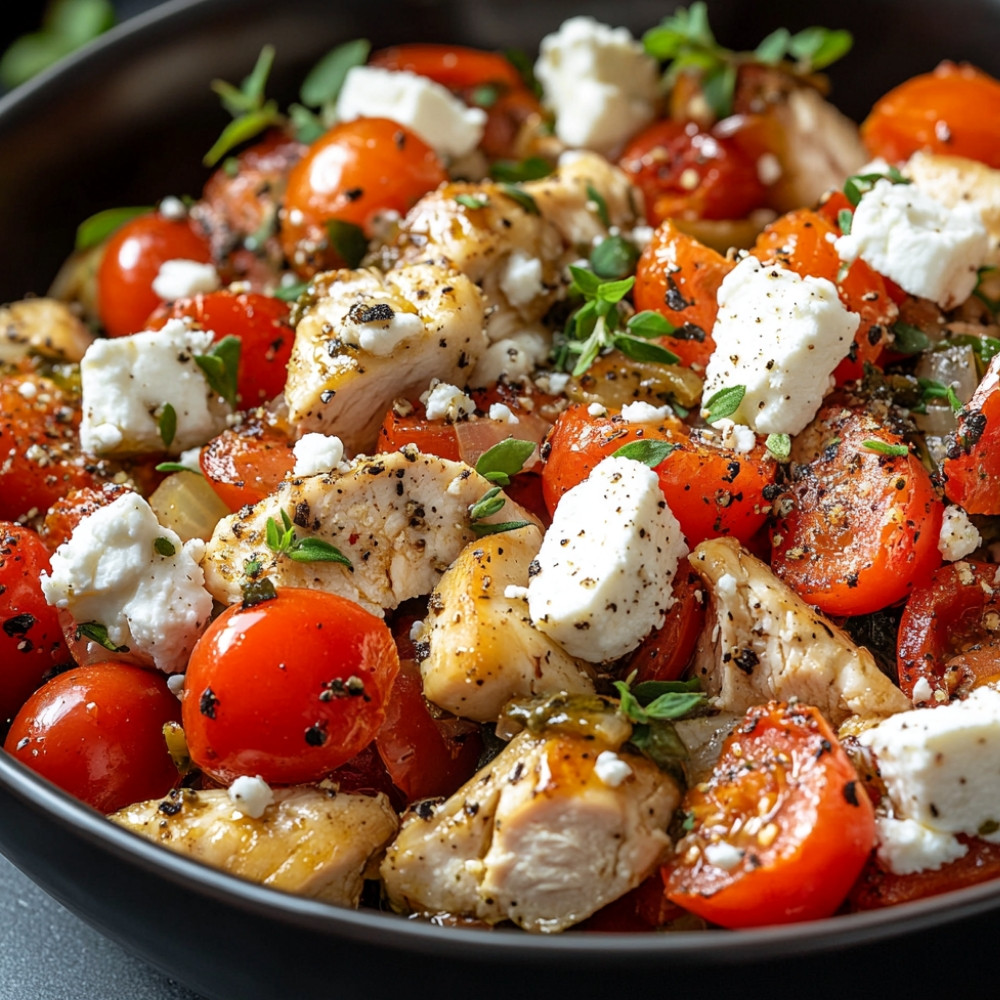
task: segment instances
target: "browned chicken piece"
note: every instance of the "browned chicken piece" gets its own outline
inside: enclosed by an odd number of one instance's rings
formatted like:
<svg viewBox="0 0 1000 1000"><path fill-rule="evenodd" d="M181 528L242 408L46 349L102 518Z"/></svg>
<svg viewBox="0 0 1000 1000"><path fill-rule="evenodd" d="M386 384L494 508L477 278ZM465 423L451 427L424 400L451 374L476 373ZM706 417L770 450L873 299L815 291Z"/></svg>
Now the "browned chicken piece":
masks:
<svg viewBox="0 0 1000 1000"><path fill-rule="evenodd" d="M397 816L384 795L370 796L326 791L309 785L273 790L274 801L258 819L243 813L225 789L178 790L163 799L137 803L109 816L114 822L172 850L262 885L344 906L357 907L365 877L374 877L374 867L399 826Z"/></svg>
<svg viewBox="0 0 1000 1000"><path fill-rule="evenodd" d="M427 652L420 665L426 698L455 715L483 722L494 721L510 698L561 691L582 694L594 692L589 666L571 656L531 624L526 601L520 595L507 596L507 587L526 587L530 564L541 546L541 530L533 524L516 530L484 537L467 545L440 581L430 598L428 614L417 644Z"/></svg>
<svg viewBox="0 0 1000 1000"><path fill-rule="evenodd" d="M377 615L409 598L429 594L445 571L474 536L468 511L493 485L465 464L422 454L409 446L398 452L354 460L346 472L285 479L273 495L218 522L202 563L207 587L216 599L229 605L241 600L247 561L259 561L261 574L278 586L306 587L328 591L352 599ZM281 526L283 512L291 519L298 537L319 539L335 546L352 565L323 561L299 562L266 546L268 519ZM482 521L535 520L510 500L500 511Z"/></svg>
<svg viewBox="0 0 1000 1000"><path fill-rule="evenodd" d="M436 264L419 263L382 274L374 270L337 270L316 277L311 286L309 303L297 325L285 390L289 420L301 433L318 432L339 436L350 453L373 451L384 415L396 398L415 398L428 389L431 379L463 385L487 343L484 331L484 304L478 288L464 275Z"/></svg>
<svg viewBox="0 0 1000 1000"><path fill-rule="evenodd" d="M677 783L644 757L620 750L631 729L626 723L622 739L609 742L572 733L518 734L493 762L442 804L422 803L404 817L402 830L388 851L381 872L389 900L396 910L426 915L453 914L494 924L508 920L531 932L556 933L581 921L647 878L671 851L666 827L681 798Z"/></svg>
<svg viewBox="0 0 1000 1000"><path fill-rule="evenodd" d="M742 713L752 706L773 699L785 701L796 698L819 709L837 727L852 715L883 717L912 708L910 701L878 668L869 650L857 646L843 631L809 605L773 574L768 566L744 550L731 537L705 540L688 556L692 566L707 584L710 600L705 628L699 641L693 674L701 678L704 689L723 712Z"/></svg>
<svg viewBox="0 0 1000 1000"><path fill-rule="evenodd" d="M94 338L84 322L67 304L52 298L33 298L23 300L0 307L0 362L15 363L31 353L59 362L79 362Z"/></svg>

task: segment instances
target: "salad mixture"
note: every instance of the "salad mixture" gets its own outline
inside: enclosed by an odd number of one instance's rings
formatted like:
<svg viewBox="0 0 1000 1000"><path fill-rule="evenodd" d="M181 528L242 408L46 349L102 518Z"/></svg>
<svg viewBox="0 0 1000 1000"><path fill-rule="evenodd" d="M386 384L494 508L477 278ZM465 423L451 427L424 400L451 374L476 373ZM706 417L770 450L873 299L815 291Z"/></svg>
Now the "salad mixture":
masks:
<svg viewBox="0 0 1000 1000"><path fill-rule="evenodd" d="M205 159L209 177L199 197L166 196L156 207L111 208L80 224L78 245L47 294L3 306L0 328L0 714L8 753L128 829L250 880L346 906L367 905L448 923L517 925L529 931L736 928L814 919L898 903L1000 875L1000 281L1000 83L974 67L945 62L883 96L859 128L828 103L823 69L851 48L846 31L773 32L751 53L723 49L698 2L635 38L627 31L575 16L541 41L537 59L445 45L341 45L316 67L289 108L267 97L268 48L242 84L214 83L232 121Z"/></svg>

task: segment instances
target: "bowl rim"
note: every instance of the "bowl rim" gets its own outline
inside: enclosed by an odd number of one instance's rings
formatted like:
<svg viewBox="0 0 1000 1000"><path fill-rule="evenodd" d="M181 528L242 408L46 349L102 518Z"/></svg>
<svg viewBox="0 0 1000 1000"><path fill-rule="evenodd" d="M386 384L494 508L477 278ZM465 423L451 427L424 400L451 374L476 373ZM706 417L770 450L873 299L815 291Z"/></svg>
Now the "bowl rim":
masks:
<svg viewBox="0 0 1000 1000"><path fill-rule="evenodd" d="M315 932L345 936L375 935L387 946L441 957L470 948L496 958L539 959L569 957L627 958L634 962L710 962L728 965L792 955L820 954L862 944L879 943L1000 909L1000 878L889 907L810 921L742 930L602 933L570 931L552 935L534 935L515 928L447 927L386 912L347 909L253 883L170 849L117 825L0 750L0 788L95 847L149 873L158 875L188 891L294 927L308 927ZM117 24L66 58L0 97L0 123L42 106L51 90L62 85L65 78L95 63L107 52L128 44L133 36L155 31L165 21L176 31L206 10L238 6L239 0L166 0ZM10 860L36 882L29 866ZM9 855L4 848L0 816L0 854Z"/></svg>

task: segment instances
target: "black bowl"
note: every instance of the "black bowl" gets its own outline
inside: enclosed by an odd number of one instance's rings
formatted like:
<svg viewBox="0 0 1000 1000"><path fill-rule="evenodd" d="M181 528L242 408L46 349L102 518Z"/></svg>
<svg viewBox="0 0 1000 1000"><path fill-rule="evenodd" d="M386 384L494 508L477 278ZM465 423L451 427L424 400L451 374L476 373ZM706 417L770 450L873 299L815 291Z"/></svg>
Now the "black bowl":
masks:
<svg viewBox="0 0 1000 1000"><path fill-rule="evenodd" d="M926 996L937 976L953 995L970 995L994 977L992 939L1000 935L1000 881L888 910L760 931L599 936L572 931L549 939L501 929L488 932L446 928L376 913L345 911L265 889L216 872L119 829L0 753L0 850L43 888L85 920L173 978L208 996L236 1000L416 995L537 996L549 991L586 997L665 989L678 996L843 995ZM532 50L538 39L572 13L591 13L638 30L657 22L673 4L632 0L618 2L389 0L366 4L307 0L174 0L116 29L83 52L0 101L0 216L8 240L0 273L0 302L43 291L71 246L77 221L106 206L153 203L166 194L197 193L207 176L199 161L226 120L208 86L213 78L241 80L266 41L279 53L269 92L287 104L305 70L335 42L364 35L377 46L405 40L436 40ZM711 0L711 18L718 38L732 47L749 47L778 25L797 29L816 22L854 30L856 48L832 73L837 104L858 119L891 86L949 56L1000 72L1000 1L846 0L832 7L774 0L764 9L749 0Z"/></svg>

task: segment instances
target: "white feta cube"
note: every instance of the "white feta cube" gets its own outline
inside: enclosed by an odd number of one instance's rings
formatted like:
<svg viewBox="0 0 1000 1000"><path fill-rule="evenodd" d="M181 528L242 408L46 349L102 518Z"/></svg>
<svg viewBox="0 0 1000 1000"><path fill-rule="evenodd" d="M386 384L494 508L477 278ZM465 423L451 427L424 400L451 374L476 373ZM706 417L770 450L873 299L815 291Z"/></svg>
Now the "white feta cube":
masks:
<svg viewBox="0 0 1000 1000"><path fill-rule="evenodd" d="M303 477L327 473L337 468L344 458L344 447L340 438L334 435L328 435L316 432L311 432L302 436L293 446L295 461L293 475Z"/></svg>

